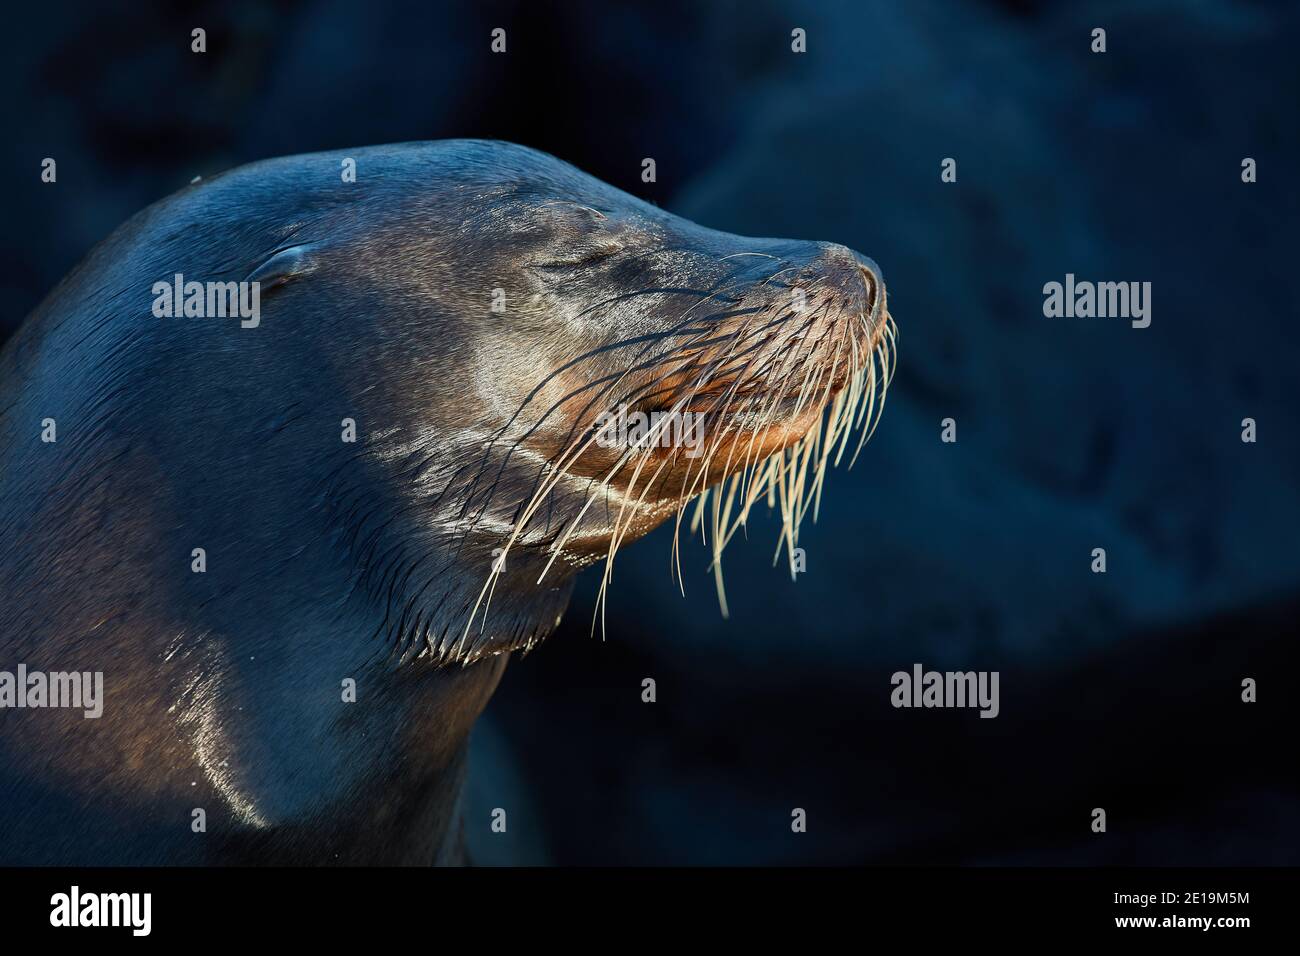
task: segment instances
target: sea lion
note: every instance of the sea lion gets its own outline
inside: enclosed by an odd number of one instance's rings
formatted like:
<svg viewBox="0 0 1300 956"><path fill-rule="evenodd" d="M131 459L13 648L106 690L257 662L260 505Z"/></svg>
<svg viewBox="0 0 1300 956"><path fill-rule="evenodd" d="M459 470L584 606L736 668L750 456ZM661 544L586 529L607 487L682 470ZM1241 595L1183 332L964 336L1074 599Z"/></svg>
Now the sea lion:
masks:
<svg viewBox="0 0 1300 956"><path fill-rule="evenodd" d="M460 860L457 808L469 732L512 652L533 647L559 623L576 573L696 502L717 554L757 500L780 507L787 546L821 493L821 475L875 425L895 342L879 268L842 245L731 236L677 218L533 149L487 141L439 141L288 157L251 164L186 188L139 213L100 245L41 303L0 356L0 671L103 673L102 717L10 699L0 712L0 858L9 863L428 863ZM626 434L607 423L641 418L657 424Z"/></svg>

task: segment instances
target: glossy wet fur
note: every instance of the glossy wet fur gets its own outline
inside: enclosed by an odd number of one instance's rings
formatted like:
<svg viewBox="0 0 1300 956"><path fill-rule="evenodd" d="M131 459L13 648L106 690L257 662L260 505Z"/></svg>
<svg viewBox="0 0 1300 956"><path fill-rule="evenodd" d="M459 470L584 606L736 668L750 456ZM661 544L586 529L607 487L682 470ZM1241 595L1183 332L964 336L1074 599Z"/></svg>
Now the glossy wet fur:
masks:
<svg viewBox="0 0 1300 956"><path fill-rule="evenodd" d="M96 722L59 711L0 711L0 853L6 862L429 862L454 856L454 822L468 732L499 678L506 650L531 646L552 630L566 606L574 572L602 556L622 480L608 481L603 506L582 508L612 451L591 445L557 477L550 469L602 410L623 401L651 409L712 400L739 423L782 357L806 372L848 334L869 342L883 320L883 289L872 264L837 246L732 237L669 216L541 154L504 144L448 141L294 157L247 166L164 199L118 230L53 292L0 355L0 666L105 672L105 716ZM149 312L151 283L181 272L188 278L262 281L262 325L246 330L220 319L155 319ZM637 501L633 538L673 514L678 463L670 462L653 494ZM546 481L551 486L521 532L519 517ZM343 156L357 159L357 183L338 181ZM57 420L58 442L41 444L39 422ZM358 442L340 441L342 421L357 421ZM794 287L806 288L808 310L790 310ZM357 703L341 703L343 680L357 681ZM208 570L191 572L191 550L202 547ZM205 809L207 833L192 832L193 809ZM494 582L489 607L480 607L485 580ZM788 440L769 420L765 440ZM503 568L496 553L513 537Z"/></svg>

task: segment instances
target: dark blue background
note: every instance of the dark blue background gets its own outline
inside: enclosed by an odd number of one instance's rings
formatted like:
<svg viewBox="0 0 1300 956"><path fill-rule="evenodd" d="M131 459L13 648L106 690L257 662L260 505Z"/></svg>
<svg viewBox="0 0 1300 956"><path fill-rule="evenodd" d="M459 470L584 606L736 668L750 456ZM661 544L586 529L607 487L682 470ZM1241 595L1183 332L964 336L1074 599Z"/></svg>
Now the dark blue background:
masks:
<svg viewBox="0 0 1300 956"><path fill-rule="evenodd" d="M7 185L0 262L5 335L95 243L138 209L200 176L268 156L412 139L488 135L542 148L665 208L729 232L842 241L881 263L900 330L900 370L880 429L853 471L829 477L820 525L803 531L809 570L795 582L770 563L777 523L760 519L727 555L732 619L720 619L701 547L688 549L686 598L675 592L665 529L620 555L604 641L588 638L595 582L587 575L559 634L510 668L477 733L466 820L481 862L775 862L1294 863L1300 860L1295 764L1295 624L1300 608L1300 453L1296 257L1300 16L1293 5L1229 2L1090 4L951 2L357 3L335 3L23 4L8 11L1 171ZM891 709L889 675L912 666L1001 671L1002 715ZM1152 282L1152 324L1042 317L1042 286L1070 272L1083 279ZM509 834L489 835L488 812L508 808ZM490 29L508 30L508 55L489 53ZM58 185L38 181L43 157L58 159ZM1089 812L1106 807L1110 832L1091 834ZM189 52L192 27L208 29L208 53ZM1239 684L1257 678L1261 702L1241 704ZM791 807L808 810L808 833L790 833ZM1108 574L1089 572L1092 548L1107 548ZM1108 53L1090 53L1090 30L1107 28ZM808 53L790 52L791 28L808 30ZM942 158L958 160L958 183L940 183ZM1243 445L1239 422L1255 417L1260 441ZM958 443L938 441L944 417L957 419ZM1259 182L1240 182L1244 156L1258 160ZM658 703L640 702L642 678L657 679ZM640 182L642 158L656 158L658 183Z"/></svg>

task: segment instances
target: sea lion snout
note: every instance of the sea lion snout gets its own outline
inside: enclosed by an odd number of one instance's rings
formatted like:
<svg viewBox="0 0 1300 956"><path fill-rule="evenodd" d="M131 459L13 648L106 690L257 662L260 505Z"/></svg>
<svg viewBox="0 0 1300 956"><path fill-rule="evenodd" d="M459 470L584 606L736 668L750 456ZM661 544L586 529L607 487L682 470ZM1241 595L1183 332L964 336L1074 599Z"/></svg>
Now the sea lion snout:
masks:
<svg viewBox="0 0 1300 956"><path fill-rule="evenodd" d="M884 334L887 315L882 271L874 260L843 245L832 243L804 243L783 249L785 256L762 281L756 281L739 301L759 307L772 331L761 348L762 354L752 377L756 387L768 391L789 388L801 382L778 370L800 369L804 380L811 374L830 399L848 384L864 356L871 354Z"/></svg>
<svg viewBox="0 0 1300 956"><path fill-rule="evenodd" d="M846 246L834 243L823 243L823 260L831 279L831 286L848 298L867 320L873 334L883 320L886 297L882 270L875 260Z"/></svg>

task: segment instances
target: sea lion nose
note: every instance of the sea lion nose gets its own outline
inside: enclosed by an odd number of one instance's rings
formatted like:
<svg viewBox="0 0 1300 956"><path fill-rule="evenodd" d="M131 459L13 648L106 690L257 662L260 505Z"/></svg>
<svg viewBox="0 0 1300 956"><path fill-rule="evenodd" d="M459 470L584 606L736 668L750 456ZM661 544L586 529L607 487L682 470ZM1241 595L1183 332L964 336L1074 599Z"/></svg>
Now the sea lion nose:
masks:
<svg viewBox="0 0 1300 956"><path fill-rule="evenodd" d="M862 310L875 322L883 310L885 298L885 288L881 269L874 260L846 246L836 243L820 243L822 263L833 268L840 277L841 288L846 292L862 293ZM852 288L855 277L861 281L861 288Z"/></svg>
<svg viewBox="0 0 1300 956"><path fill-rule="evenodd" d="M861 254L854 252L854 256L860 269L865 273L869 274L875 285L883 285L882 273L878 264L871 258Z"/></svg>
<svg viewBox="0 0 1300 956"><path fill-rule="evenodd" d="M855 252L854 255L867 292L866 298L869 308L869 314L875 316L883 304L884 286L881 269L873 259Z"/></svg>

